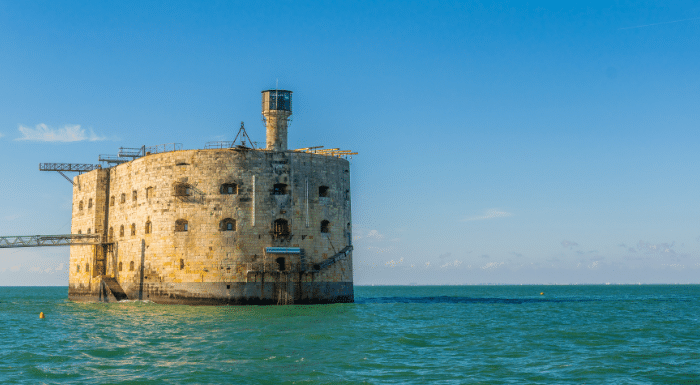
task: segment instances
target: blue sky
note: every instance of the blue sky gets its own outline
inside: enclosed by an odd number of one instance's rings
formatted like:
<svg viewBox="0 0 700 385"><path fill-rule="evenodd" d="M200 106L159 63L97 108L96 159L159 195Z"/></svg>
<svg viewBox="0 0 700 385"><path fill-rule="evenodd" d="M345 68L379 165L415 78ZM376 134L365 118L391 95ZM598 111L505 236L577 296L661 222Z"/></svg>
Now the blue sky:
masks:
<svg viewBox="0 0 700 385"><path fill-rule="evenodd" d="M352 162L355 283L362 284L593 283L700 283L699 127L700 117L700 3L696 2L450 2L446 1L320 2L119 2L107 4L87 1L16 2L0 0L0 216L0 235L58 234L70 230L71 185L58 174L38 172L39 162L97 163L98 154L115 154L118 148L177 142L190 149L202 148L207 141L232 140L243 120L253 140L263 142L265 133L260 114L260 90L276 87L294 90L294 114L289 133L289 148L321 145L358 151ZM0 249L0 285L36 284L67 285L68 248Z"/></svg>

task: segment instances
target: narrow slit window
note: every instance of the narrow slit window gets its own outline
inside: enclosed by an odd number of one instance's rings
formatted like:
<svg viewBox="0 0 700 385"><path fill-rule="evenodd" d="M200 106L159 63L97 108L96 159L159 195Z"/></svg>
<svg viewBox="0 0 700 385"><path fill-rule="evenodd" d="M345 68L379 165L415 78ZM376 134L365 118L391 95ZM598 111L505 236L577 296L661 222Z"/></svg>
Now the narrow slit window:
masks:
<svg viewBox="0 0 700 385"><path fill-rule="evenodd" d="M151 234L152 230L152 224L150 220L148 220L145 224L145 234Z"/></svg>
<svg viewBox="0 0 700 385"><path fill-rule="evenodd" d="M93 201L91 197L88 202L88 209L92 208L93 204Z"/></svg>
<svg viewBox="0 0 700 385"><path fill-rule="evenodd" d="M123 268L122 262L119 262L118 267L118 271L122 272L120 271L122 271L122 266Z"/></svg>
<svg viewBox="0 0 700 385"><path fill-rule="evenodd" d="M130 262L129 271L134 271L134 261L132 261Z"/></svg>
<svg viewBox="0 0 700 385"><path fill-rule="evenodd" d="M124 193L122 193L120 199L120 203L123 204L126 202L126 194Z"/></svg>
<svg viewBox="0 0 700 385"><path fill-rule="evenodd" d="M82 211L83 209L83 203L82 199L79 203L79 211Z"/></svg>
<svg viewBox="0 0 700 385"><path fill-rule="evenodd" d="M133 191L132 192L132 201L136 202L137 200L137 191L135 190Z"/></svg>
<svg viewBox="0 0 700 385"><path fill-rule="evenodd" d="M131 236L135 236L136 234L136 227L134 223L132 223L131 226Z"/></svg>
<svg viewBox="0 0 700 385"><path fill-rule="evenodd" d="M115 202L115 197L113 196L111 196L110 201L110 206L114 206Z"/></svg>
<svg viewBox="0 0 700 385"><path fill-rule="evenodd" d="M114 238L114 234L113 227L110 227L108 233L108 238L110 242L112 242Z"/></svg>
<svg viewBox="0 0 700 385"><path fill-rule="evenodd" d="M120 227L120 237L124 237L124 227L122 224Z"/></svg>

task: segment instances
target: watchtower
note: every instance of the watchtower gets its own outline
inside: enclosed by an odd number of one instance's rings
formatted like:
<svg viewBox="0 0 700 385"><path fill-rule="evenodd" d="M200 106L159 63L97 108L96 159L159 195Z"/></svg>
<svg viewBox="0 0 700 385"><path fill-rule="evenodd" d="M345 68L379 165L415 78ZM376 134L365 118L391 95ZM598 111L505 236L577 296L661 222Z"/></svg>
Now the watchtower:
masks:
<svg viewBox="0 0 700 385"><path fill-rule="evenodd" d="M292 114L292 90L270 90L262 91L262 111L263 119L266 124L266 134L267 150L276 151L287 151L287 130L289 118Z"/></svg>

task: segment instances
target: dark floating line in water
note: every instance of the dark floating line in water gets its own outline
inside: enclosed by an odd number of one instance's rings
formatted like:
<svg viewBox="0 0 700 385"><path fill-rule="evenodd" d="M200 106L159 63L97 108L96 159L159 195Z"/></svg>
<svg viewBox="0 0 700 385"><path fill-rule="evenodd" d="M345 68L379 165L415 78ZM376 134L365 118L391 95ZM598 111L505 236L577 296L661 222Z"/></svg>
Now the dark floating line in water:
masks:
<svg viewBox="0 0 700 385"><path fill-rule="evenodd" d="M437 296L433 297L388 297L356 298L355 302L359 304L405 303L421 303L425 304L440 303L452 303L457 304L461 303L468 304L517 304L540 303L553 303L576 302L590 302L601 301L601 299L583 298L574 298L568 299L560 298L556 299L546 298L478 298L462 297Z"/></svg>

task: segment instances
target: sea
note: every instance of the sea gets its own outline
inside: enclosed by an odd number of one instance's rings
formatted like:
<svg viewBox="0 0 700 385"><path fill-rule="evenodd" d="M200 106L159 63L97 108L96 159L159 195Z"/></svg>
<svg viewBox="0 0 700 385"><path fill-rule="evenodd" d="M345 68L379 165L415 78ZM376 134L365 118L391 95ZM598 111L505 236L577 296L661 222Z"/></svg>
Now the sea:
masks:
<svg viewBox="0 0 700 385"><path fill-rule="evenodd" d="M0 384L162 384L700 384L700 285L604 285L532 286L356 286L354 304L265 306L195 306L161 305L148 302L76 303L67 300L67 287L0 287Z"/></svg>

